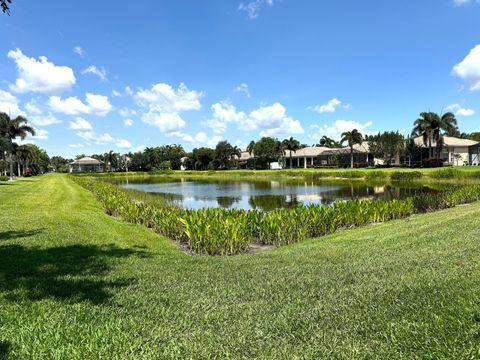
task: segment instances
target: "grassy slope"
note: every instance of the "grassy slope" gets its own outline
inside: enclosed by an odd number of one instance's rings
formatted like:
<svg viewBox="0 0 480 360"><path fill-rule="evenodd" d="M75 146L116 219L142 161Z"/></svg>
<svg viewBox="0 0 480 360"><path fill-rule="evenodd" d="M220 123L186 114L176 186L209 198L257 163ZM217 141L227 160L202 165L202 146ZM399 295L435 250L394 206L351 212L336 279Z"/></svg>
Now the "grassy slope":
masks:
<svg viewBox="0 0 480 360"><path fill-rule="evenodd" d="M346 231L265 253L227 258L189 257L179 252L174 245L139 226L126 224L106 216L91 194L74 184L65 176L51 175L0 186L0 355L23 358L98 358L205 357L320 358L460 358L480 356L480 203L396 222Z"/></svg>

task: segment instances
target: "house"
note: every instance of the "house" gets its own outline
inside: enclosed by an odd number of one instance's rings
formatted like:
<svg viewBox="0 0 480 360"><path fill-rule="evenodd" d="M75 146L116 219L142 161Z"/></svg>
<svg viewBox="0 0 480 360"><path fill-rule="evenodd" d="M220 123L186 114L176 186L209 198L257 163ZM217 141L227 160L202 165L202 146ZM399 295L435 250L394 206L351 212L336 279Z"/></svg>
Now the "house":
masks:
<svg viewBox="0 0 480 360"><path fill-rule="evenodd" d="M459 166L468 165L476 165L480 164L480 143L476 141L454 137L443 136L443 144L440 155L440 159L443 160L445 165ZM437 146L435 140L431 145L430 149L429 144L425 144L422 136L421 136L414 139L416 145L423 148L423 158L430 158L430 151L434 153Z"/></svg>
<svg viewBox="0 0 480 360"><path fill-rule="evenodd" d="M319 147L307 147L294 152L286 151L283 161L284 168L290 168L290 160L292 163L292 168L326 167L335 167L333 166L349 167L351 163L351 149L348 147L337 148ZM359 144L355 144L353 147L354 167L364 167L376 165L384 163L379 159L375 159L369 150L369 145L366 141Z"/></svg>
<svg viewBox="0 0 480 360"><path fill-rule="evenodd" d="M90 157L86 157L76 160L69 164L70 169L70 173L89 172L103 172L104 170L104 162Z"/></svg>

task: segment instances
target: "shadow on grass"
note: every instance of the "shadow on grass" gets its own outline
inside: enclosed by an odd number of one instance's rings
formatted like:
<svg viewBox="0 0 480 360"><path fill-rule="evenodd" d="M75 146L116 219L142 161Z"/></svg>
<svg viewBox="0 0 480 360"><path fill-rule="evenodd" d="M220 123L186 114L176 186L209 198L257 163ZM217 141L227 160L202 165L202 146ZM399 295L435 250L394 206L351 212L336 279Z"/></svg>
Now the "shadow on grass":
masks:
<svg viewBox="0 0 480 360"><path fill-rule="evenodd" d="M0 241L5 240L9 240L33 236L41 233L43 229L34 229L36 230L18 231L0 231Z"/></svg>
<svg viewBox="0 0 480 360"><path fill-rule="evenodd" d="M0 360L7 359L7 357L10 351L11 345L9 342L2 340L0 340Z"/></svg>
<svg viewBox="0 0 480 360"><path fill-rule="evenodd" d="M33 248L16 245L0 246L0 292L5 293L5 298L10 301L30 300L34 301L48 298L73 303L87 301L97 305L108 302L112 295L113 290L133 283L134 279L120 279L110 280L106 279L116 259L134 256L147 257L146 253L140 250L120 249L112 245L108 246L92 246L80 245L51 248Z"/></svg>

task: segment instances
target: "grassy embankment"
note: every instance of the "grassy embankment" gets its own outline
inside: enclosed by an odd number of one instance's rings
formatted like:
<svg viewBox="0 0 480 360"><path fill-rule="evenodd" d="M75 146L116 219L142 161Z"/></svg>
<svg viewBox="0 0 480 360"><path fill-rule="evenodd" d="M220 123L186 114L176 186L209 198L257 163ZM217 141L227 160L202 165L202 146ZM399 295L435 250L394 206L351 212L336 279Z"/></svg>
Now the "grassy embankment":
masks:
<svg viewBox="0 0 480 360"><path fill-rule="evenodd" d="M91 194L64 176L51 175L0 186L0 358L174 358L241 357L274 358L480 358L480 203L472 204L448 210L351 230L258 254L233 257L190 257L179 251L173 243L140 226L128 224L107 216Z"/></svg>

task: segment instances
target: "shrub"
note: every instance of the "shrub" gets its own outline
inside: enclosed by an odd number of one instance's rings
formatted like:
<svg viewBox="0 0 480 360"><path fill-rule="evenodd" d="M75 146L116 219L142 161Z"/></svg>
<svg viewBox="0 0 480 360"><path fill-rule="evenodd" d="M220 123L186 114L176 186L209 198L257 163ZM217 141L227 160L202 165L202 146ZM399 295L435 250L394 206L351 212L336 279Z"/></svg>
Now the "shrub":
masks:
<svg viewBox="0 0 480 360"><path fill-rule="evenodd" d="M7 176L0 176L0 181L8 181L9 179L9 177Z"/></svg>

